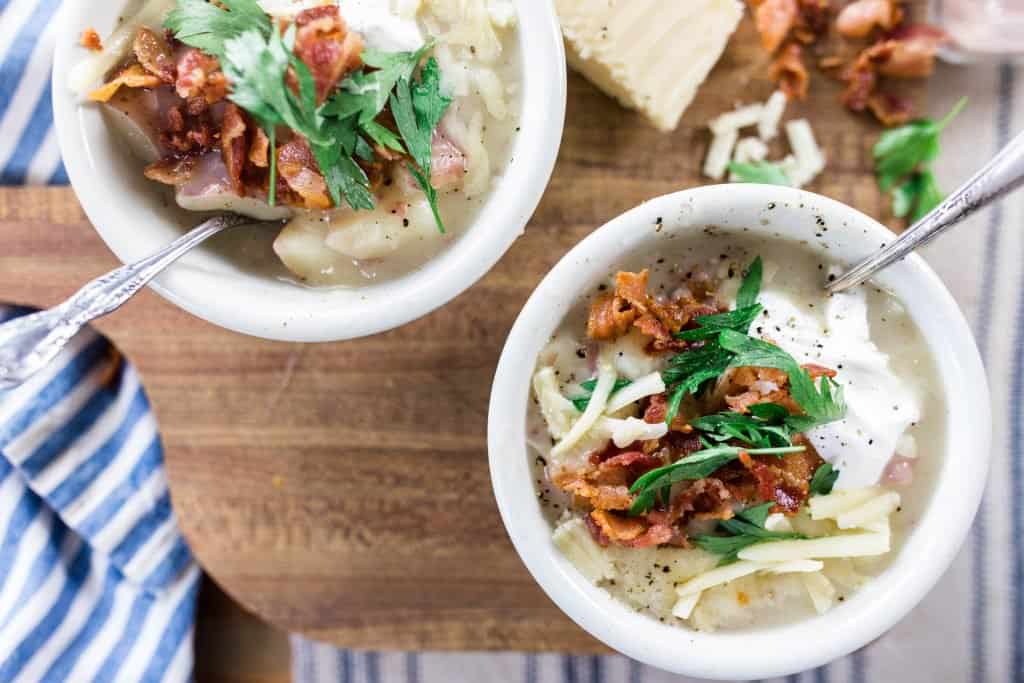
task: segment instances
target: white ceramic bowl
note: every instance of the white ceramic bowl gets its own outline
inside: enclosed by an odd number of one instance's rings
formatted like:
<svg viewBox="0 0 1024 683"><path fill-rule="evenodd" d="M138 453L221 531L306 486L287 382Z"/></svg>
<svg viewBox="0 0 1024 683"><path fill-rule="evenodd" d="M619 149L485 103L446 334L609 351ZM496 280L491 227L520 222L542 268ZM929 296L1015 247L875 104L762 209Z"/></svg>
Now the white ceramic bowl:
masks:
<svg viewBox="0 0 1024 683"><path fill-rule="evenodd" d="M521 233L540 200L553 169L562 135L566 98L565 56L558 22L551 0L514 0L519 16L522 69L521 130L514 144L511 163L476 219L458 240L422 268L398 280L354 289L323 289L305 288L244 270L205 247L193 253L156 280L152 287L167 299L198 316L225 328L265 338L293 341L333 341L369 335L400 326L442 306L481 278L498 260ZM103 35L113 29L128 0L108 2L65 2L61 11L53 78L55 121L65 166L83 208L105 242L123 262L133 261L148 255L181 234L180 214L166 206L166 195L142 177L141 168L105 124L97 107L82 104L68 87L68 72L87 53L77 45L83 29L94 27Z"/></svg>
<svg viewBox="0 0 1024 683"><path fill-rule="evenodd" d="M981 360L967 323L940 279L915 255L878 276L874 282L894 293L906 306L934 355L951 416L947 447L930 501L918 525L911 532L889 568L843 603L821 616L788 625L738 632L701 633L667 625L637 613L587 581L551 543L551 528L538 503L525 440L526 411L535 359L581 293L592 291L626 255L670 233L692 234L711 224L725 231L746 229L806 241L808 246L844 263L857 261L893 237L882 225L852 208L820 196L794 189L753 185L719 185L686 191L655 199L613 220L580 243L555 266L529 299L510 333L493 385L489 416L489 458L494 492L509 535L530 572L555 603L579 625L610 646L634 659L680 674L717 679L757 679L791 674L824 664L860 648L891 628L923 598L947 569L964 540L980 502L988 467L991 421L989 395ZM816 218L821 215L830 227L824 238L816 238ZM655 220L663 217L662 234L655 236Z"/></svg>

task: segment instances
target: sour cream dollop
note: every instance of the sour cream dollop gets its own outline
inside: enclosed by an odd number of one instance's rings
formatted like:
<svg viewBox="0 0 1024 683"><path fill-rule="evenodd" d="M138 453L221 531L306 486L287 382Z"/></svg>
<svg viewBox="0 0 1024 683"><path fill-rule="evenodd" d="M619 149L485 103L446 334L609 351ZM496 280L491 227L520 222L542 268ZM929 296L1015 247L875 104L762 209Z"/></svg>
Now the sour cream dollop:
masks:
<svg viewBox="0 0 1024 683"><path fill-rule="evenodd" d="M336 0L335 4L341 8L341 14L350 28L362 34L368 48L390 52L405 51L414 51L422 47L425 41L419 27L414 18L415 12L395 5L396 0ZM259 3L268 14L280 17L291 17L306 9L331 4L320 0L259 0ZM409 6L409 1L405 0L404 5Z"/></svg>
<svg viewBox="0 0 1024 683"><path fill-rule="evenodd" d="M836 380L843 388L847 406L847 419L810 430L808 434L820 455L840 471L837 488L848 489L874 485L881 479L886 466L895 454L901 438L910 426L921 418L922 398L893 371L889 357L871 340L866 294L861 287L815 303L815 309L798 305L787 295L777 290L768 289L758 298L768 312L762 335L780 346L801 363L815 363L837 370Z"/></svg>

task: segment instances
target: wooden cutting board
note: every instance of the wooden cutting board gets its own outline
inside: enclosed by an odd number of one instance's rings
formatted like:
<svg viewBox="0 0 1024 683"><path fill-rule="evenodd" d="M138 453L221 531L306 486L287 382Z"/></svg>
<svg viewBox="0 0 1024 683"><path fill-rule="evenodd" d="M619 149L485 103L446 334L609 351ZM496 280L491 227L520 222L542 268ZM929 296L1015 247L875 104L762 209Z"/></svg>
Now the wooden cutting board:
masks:
<svg viewBox="0 0 1024 683"><path fill-rule="evenodd" d="M675 134L661 135L574 75L570 79L567 129L554 179L527 232L487 277L444 309L403 328L370 339L323 345L273 343L239 336L203 323L147 292L100 326L139 367L161 424L174 503L184 531L204 569L235 599L272 623L345 646L382 649L498 649L600 651L602 647L559 612L529 577L505 535L491 492L486 459L486 415L493 372L508 330L533 287L567 250L605 221L649 198L705 182L698 174L709 139L703 123L739 102L763 101L773 88L764 78L767 62L747 22ZM55 304L87 279L115 266L115 260L88 224L70 189L0 189L0 300L43 306ZM829 167L813 189L885 219L888 212L872 178L870 150L879 129L837 105L838 87L816 74L811 100L789 111L809 118L830 159Z"/></svg>

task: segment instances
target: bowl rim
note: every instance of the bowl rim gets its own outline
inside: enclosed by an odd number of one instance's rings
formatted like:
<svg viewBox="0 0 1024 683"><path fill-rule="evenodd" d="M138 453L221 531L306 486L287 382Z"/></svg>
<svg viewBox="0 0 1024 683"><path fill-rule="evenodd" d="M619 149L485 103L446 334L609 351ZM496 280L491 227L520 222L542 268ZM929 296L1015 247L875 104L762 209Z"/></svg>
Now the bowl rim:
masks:
<svg viewBox="0 0 1024 683"><path fill-rule="evenodd" d="M864 231L854 257L861 259L893 235L887 228L859 211L831 199L802 190L750 184L730 184L685 190L653 199L610 221L582 241L555 265L532 294L512 328L497 367L489 408L488 447L492 485L504 525L519 555L541 588L573 621L604 643L636 660L677 674L716 679L761 679L792 674L820 666L859 649L892 628L932 589L953 561L968 532L981 500L990 460L991 426L990 395L981 358L966 319L942 282L920 256L913 255L874 280L908 303L908 311L920 327L924 319L945 325L944 340L925 338L935 361L949 413L959 415L947 425L946 451L924 513L905 539L891 565L843 603L823 615L784 625L732 632L703 633L664 624L637 613L587 581L551 543L551 528L538 506L525 440L526 409L536 357L574 300L607 273L618 258L653 239L655 222L665 216L664 229L692 230L725 223L737 205L763 210L773 204L808 206L832 224L840 222ZM909 304L913 294L930 302L926 310L912 310ZM689 212L679 212L688 228L673 228L671 218L683 206ZM948 456L966 447L974 454L970 460Z"/></svg>
<svg viewBox="0 0 1024 683"><path fill-rule="evenodd" d="M517 37L521 46L520 121L507 166L496 175L491 192L472 223L436 256L414 271L393 280L357 288L316 288L285 284L264 276L243 277L194 266L191 253L149 285L165 299L204 320L239 333L280 341L319 342L353 339L390 330L429 314L455 298L482 278L500 259L522 233L540 201L555 167L564 129L567 95L565 55L559 22L551 0L514 0L519 19ZM72 65L85 54L77 38L86 27L96 25L95 9L87 3L64 3L59 15L52 84L54 122L66 171L84 212L108 247L125 263L143 258L163 245L139 236L135 229L139 221L158 227L169 221L152 212L133 211L95 170L97 156L106 152L87 141L83 122L90 114L69 88L66 78Z"/></svg>

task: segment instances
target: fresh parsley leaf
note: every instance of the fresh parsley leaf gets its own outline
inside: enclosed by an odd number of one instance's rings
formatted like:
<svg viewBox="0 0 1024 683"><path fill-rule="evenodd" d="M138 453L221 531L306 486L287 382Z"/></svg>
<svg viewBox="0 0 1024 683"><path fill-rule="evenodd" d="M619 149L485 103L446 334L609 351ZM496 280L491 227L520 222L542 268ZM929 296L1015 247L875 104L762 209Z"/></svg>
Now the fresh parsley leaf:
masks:
<svg viewBox="0 0 1024 683"><path fill-rule="evenodd" d="M775 504L773 501L740 510L735 518L718 522L718 531L728 535L701 535L693 539L696 545L709 552L722 556L718 566L730 564L738 559L738 553L745 548L759 543L806 538L802 534L791 532L778 532L765 529L766 520Z"/></svg>
<svg viewBox="0 0 1024 683"><path fill-rule="evenodd" d="M705 478L723 466L736 459L744 452L754 455L769 454L781 455L806 451L804 446L796 446L777 448L750 449L730 446L715 446L692 454L670 464L650 471L638 478L630 488L630 492L638 495L630 509L631 514L640 514L652 508L659 491L678 482Z"/></svg>
<svg viewBox="0 0 1024 683"><path fill-rule="evenodd" d="M811 495L827 495L831 492L839 475L839 471L834 469L832 465L826 462L819 466L815 472L810 483L810 491Z"/></svg>
<svg viewBox="0 0 1024 683"><path fill-rule="evenodd" d="M175 8L168 13L164 25L182 42L219 58L224 58L227 42L249 32L256 32L262 37L269 36L272 31L271 19L256 0L222 0L217 4L203 0L178 0Z"/></svg>
<svg viewBox="0 0 1024 683"><path fill-rule="evenodd" d="M364 70L354 72L342 82L340 90L326 102L321 112L325 116L347 118L354 115L358 117L360 125L364 125L372 121L383 111L400 80L411 81L415 70L424 56L432 47L432 43L427 43L420 50L413 52L400 52L390 53L369 49L363 50L362 59L364 64L376 70L368 72Z"/></svg>
<svg viewBox="0 0 1024 683"><path fill-rule="evenodd" d="M723 348L735 354L731 364L732 368L746 366L775 368L786 372L790 382L790 393L806 414L818 425L843 419L846 412L842 389L835 381L828 377L821 378L820 389L808 372L799 366L795 359L778 346L727 329L720 334L719 343Z"/></svg>
<svg viewBox="0 0 1024 683"><path fill-rule="evenodd" d="M437 206L437 194L430 181L433 132L452 100L440 93L440 72L436 59L430 58L421 71L419 80L414 82L404 78L399 79L391 99L391 110L405 146L415 163L415 167L409 165L410 171L428 198L440 233L446 232Z"/></svg>
<svg viewBox="0 0 1024 683"><path fill-rule="evenodd" d="M748 268L737 294L737 301L736 305L737 309L743 309L756 305L761 290L763 277L763 262L760 256L757 256Z"/></svg>
<svg viewBox="0 0 1024 683"><path fill-rule="evenodd" d="M744 333L748 332L750 325L764 309L756 302L761 290L763 274L763 264L759 255L746 270L745 275L738 292L735 310L719 314L698 317L695 321L699 328L680 332L673 335L678 339L689 341L705 340L715 336L723 329L731 329Z"/></svg>
<svg viewBox="0 0 1024 683"><path fill-rule="evenodd" d="M703 416L691 421L690 425L712 441L721 442L737 440L748 446L758 448L783 447L793 445L793 436L800 432L806 423L805 416L791 416L784 407L775 404L757 404L750 407L750 415L729 411Z"/></svg>
<svg viewBox="0 0 1024 683"><path fill-rule="evenodd" d="M967 99L963 97L941 121L935 122L929 119L921 119L887 131L881 136L873 149L878 185L883 192L893 191L893 213L898 217L910 216L914 223L942 201L942 194L927 166L940 154L939 138L942 132L966 105Z"/></svg>
<svg viewBox="0 0 1024 683"><path fill-rule="evenodd" d="M700 316L695 319L698 328L675 333L674 337L681 340L690 341L697 341L709 339L717 336L723 329L731 329L739 332L746 333L752 323L763 310L761 304L755 304L723 313L705 316Z"/></svg>
<svg viewBox="0 0 1024 683"><path fill-rule="evenodd" d="M668 361L669 365L662 373L664 384L670 388L666 423L670 425L677 415L683 399L688 394L696 395L705 383L720 376L730 365L734 355L720 346L717 341L710 340L701 347L687 350L675 356Z"/></svg>
<svg viewBox="0 0 1024 683"><path fill-rule="evenodd" d="M756 506L749 507L737 513L737 516L763 529L771 510L776 504L773 500Z"/></svg>
<svg viewBox="0 0 1024 683"><path fill-rule="evenodd" d="M738 162L730 162L728 168L737 181L744 182L788 186L792 185L790 180L779 164L765 161L757 161L748 163Z"/></svg>
<svg viewBox="0 0 1024 683"><path fill-rule="evenodd" d="M585 411L592 397L592 394L597 384L597 379L593 379L581 383L580 386L586 393L570 399L579 412ZM622 377L615 379L611 392L612 395L621 389L632 384L631 380Z"/></svg>

